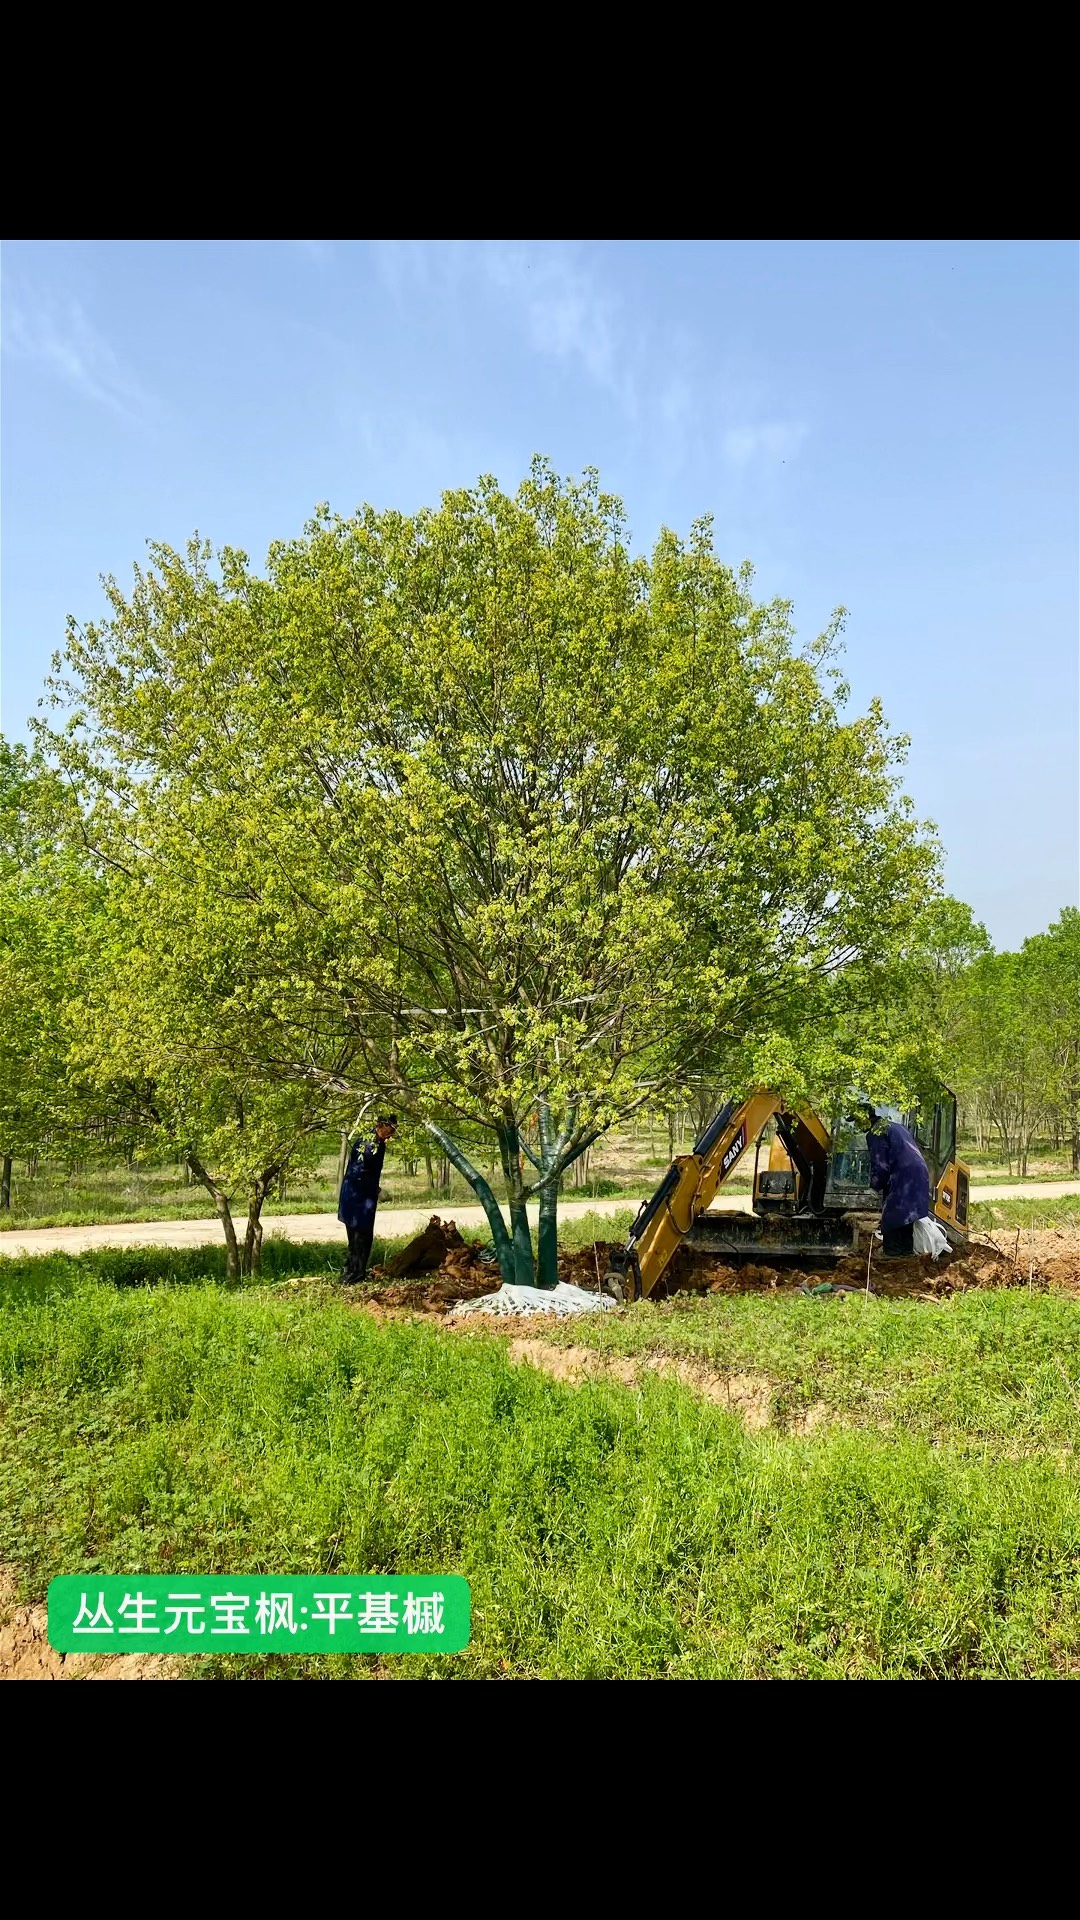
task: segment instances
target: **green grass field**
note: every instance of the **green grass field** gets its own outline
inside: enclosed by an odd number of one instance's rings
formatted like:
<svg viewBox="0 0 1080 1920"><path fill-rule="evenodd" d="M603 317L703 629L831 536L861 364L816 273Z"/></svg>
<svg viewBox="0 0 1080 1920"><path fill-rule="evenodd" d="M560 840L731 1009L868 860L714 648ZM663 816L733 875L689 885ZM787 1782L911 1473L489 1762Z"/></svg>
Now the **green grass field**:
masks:
<svg viewBox="0 0 1080 1920"><path fill-rule="evenodd" d="M171 1282L153 1285L150 1268L54 1257L0 1264L0 1555L37 1599L57 1572L462 1572L473 1582L474 1642L462 1656L383 1656L382 1672L452 1676L1048 1676L1080 1672L1080 1317L1072 1301L1021 1291L956 1296L946 1304L777 1297L685 1299L577 1322L554 1338L623 1353L691 1354L719 1373L750 1371L770 1384L775 1427L748 1434L737 1417L670 1380L569 1385L509 1362L505 1338L404 1323L377 1324L298 1271L327 1271L327 1251L279 1246L265 1285L230 1289L204 1278L206 1254L172 1255ZM232 1677L371 1676L375 1659L221 1656L193 1670ZM802 1438L792 1429L807 1403L825 1404L829 1419Z"/></svg>
<svg viewBox="0 0 1080 1920"><path fill-rule="evenodd" d="M1005 1229L1080 1228L1080 1194L1047 1199L1013 1199L998 1201L974 1201L971 1207L971 1228L973 1232L982 1233Z"/></svg>

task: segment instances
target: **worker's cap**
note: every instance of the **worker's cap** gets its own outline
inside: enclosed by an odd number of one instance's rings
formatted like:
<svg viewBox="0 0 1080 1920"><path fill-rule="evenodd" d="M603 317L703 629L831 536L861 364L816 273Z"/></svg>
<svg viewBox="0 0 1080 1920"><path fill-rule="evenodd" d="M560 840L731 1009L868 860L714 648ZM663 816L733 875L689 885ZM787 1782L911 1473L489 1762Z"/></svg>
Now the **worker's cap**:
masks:
<svg viewBox="0 0 1080 1920"><path fill-rule="evenodd" d="M377 1114L375 1124L380 1127L387 1126L397 1127L398 1123L398 1115L391 1113Z"/></svg>

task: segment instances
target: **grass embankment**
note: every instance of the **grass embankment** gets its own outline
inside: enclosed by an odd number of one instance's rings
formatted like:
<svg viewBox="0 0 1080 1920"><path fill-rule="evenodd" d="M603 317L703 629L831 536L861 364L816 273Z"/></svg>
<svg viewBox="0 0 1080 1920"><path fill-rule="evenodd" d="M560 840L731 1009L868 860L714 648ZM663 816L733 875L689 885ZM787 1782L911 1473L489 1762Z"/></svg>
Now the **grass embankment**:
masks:
<svg viewBox="0 0 1080 1920"><path fill-rule="evenodd" d="M1080 1228L1080 1194L1047 1199L1017 1199L998 1201L978 1201L971 1203L971 1230L976 1233L1019 1229Z"/></svg>
<svg viewBox="0 0 1080 1920"><path fill-rule="evenodd" d="M613 1350L693 1353L718 1371L752 1369L772 1381L780 1430L758 1433L672 1380L566 1385L510 1361L506 1339L401 1323L378 1325L316 1284L113 1286L83 1260L0 1265L0 1558L18 1566L34 1598L57 1572L462 1572L473 1582L474 1643L463 1656L384 1660L392 1672L451 1675L1042 1675L1080 1670L1080 1483L1072 1453L1080 1423L1080 1317L1070 1302L1039 1294L959 1295L946 1306L718 1297L587 1320L554 1336ZM243 1675L370 1674L374 1656L322 1660L221 1656L195 1670ZM833 1419L803 1438L783 1432L784 1421L809 1399L827 1402Z"/></svg>
<svg viewBox="0 0 1080 1920"><path fill-rule="evenodd" d="M1068 1456L1080 1435L1080 1308L1073 1298L1016 1290L968 1291L934 1305L899 1299L865 1299L859 1294L812 1300L790 1294L769 1300L756 1294L685 1296L589 1322L588 1335L567 1321L544 1329L542 1339L554 1347L589 1345L601 1357L627 1356L645 1361L660 1356L689 1359L719 1377L759 1383L774 1428L797 1430L811 1406L829 1423L899 1438L917 1438L978 1463L1044 1455Z"/></svg>

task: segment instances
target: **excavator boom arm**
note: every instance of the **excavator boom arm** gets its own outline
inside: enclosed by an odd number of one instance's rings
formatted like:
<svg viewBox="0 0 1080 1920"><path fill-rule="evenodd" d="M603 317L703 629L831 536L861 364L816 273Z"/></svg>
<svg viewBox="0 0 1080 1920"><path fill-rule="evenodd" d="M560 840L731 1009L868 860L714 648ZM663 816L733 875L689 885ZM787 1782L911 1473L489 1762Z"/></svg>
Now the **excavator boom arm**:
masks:
<svg viewBox="0 0 1080 1920"><path fill-rule="evenodd" d="M817 1116L807 1107L790 1112L775 1094L759 1091L740 1102L726 1102L695 1144L693 1153L675 1158L651 1199L643 1205L631 1229L627 1246L612 1263L611 1276L628 1298L647 1297L652 1292L699 1215L705 1212L749 1145L772 1117L803 1185L803 1197L810 1198L811 1183L824 1179L830 1137Z"/></svg>

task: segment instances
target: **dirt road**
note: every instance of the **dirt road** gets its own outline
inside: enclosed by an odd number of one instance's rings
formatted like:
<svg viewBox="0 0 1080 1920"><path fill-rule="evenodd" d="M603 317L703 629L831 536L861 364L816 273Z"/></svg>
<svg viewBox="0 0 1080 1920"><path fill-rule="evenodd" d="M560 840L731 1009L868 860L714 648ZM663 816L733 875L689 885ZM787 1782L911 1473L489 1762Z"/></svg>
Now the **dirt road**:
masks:
<svg viewBox="0 0 1080 1920"><path fill-rule="evenodd" d="M221 1224L215 1219L124 1223L0 1232L0 1253L13 1256L57 1252L76 1254L100 1247L156 1246L177 1248L222 1244ZM332 1214L268 1215L264 1224L267 1237L345 1244L344 1229ZM996 1186L971 1186L971 1199L1053 1198L1080 1193L1080 1179ZM381 1209L378 1215L378 1232L385 1237L405 1236L420 1231L440 1205L436 1202L423 1209ZM637 1206L633 1199L566 1201L560 1207L560 1217L574 1219L591 1212L607 1218ZM466 1234L486 1233L486 1219L480 1207L460 1206L454 1209L445 1206L440 1210ZM749 1195L718 1197L713 1208L739 1211L749 1207ZM530 1209L531 1224L536 1225L535 1211Z"/></svg>
<svg viewBox="0 0 1080 1920"><path fill-rule="evenodd" d="M57 1251L77 1254L97 1247L158 1246L180 1248L223 1243L221 1224L216 1218L152 1222L114 1223L82 1227L64 1227L0 1233L0 1253L15 1255ZM408 1236L423 1229L434 1212L454 1221L464 1234L485 1233L488 1226L482 1209L477 1206L453 1206L435 1201L424 1209L378 1209L377 1232L382 1237ZM345 1246L345 1229L331 1213L268 1215L264 1221L265 1238L280 1237L295 1241L332 1242ZM591 1212L606 1216L637 1208L633 1199L566 1201L560 1208L560 1218L575 1218ZM530 1207L530 1220L535 1228L537 1221L536 1211ZM730 1205L746 1204L745 1200L725 1202Z"/></svg>
<svg viewBox="0 0 1080 1920"><path fill-rule="evenodd" d="M1027 1181L1020 1183L1000 1185L983 1185L972 1183L970 1190L972 1200L992 1201L996 1200L1034 1198L1048 1199L1080 1195L1080 1178L1052 1181Z"/></svg>

